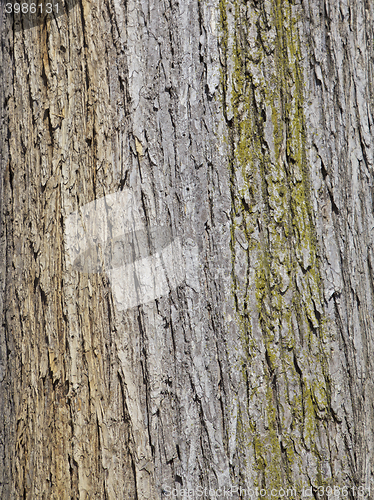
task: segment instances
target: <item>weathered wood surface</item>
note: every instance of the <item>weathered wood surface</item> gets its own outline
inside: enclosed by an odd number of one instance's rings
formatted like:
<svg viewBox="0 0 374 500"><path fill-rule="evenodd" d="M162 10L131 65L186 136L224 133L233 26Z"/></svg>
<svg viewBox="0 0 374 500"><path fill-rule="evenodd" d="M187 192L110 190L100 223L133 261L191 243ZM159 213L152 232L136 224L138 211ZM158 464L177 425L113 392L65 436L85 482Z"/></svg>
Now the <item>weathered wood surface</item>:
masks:
<svg viewBox="0 0 374 500"><path fill-rule="evenodd" d="M172 488L260 487L268 490L295 487L299 498L302 487L363 487L367 496L373 475L373 284L373 37L374 5L368 0L305 0L301 2L274 0L101 1L81 3L48 25L15 32L5 19L2 30L1 221L0 452L0 499L153 499L167 497ZM167 226L182 240L185 281L166 296L124 311L117 307L108 275L77 272L66 253L67 217L91 201L130 189L145 227Z"/></svg>

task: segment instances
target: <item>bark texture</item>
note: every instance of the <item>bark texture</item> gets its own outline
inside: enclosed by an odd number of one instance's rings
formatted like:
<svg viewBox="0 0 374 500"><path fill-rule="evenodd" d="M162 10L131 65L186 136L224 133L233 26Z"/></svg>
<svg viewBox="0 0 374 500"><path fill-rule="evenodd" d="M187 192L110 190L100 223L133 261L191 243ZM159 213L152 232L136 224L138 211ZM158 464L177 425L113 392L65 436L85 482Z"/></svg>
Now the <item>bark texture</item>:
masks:
<svg viewBox="0 0 374 500"><path fill-rule="evenodd" d="M0 499L163 499L174 489L204 491L201 498L215 498L208 490L236 487L272 490L289 489L289 498L300 498L303 488L310 488L314 498L327 498L321 487L348 488L348 498L357 498L358 487L369 498L374 465L374 392L371 354L374 350L373 120L374 6L369 0L185 0L99 0L93 3L83 0L52 22L26 30L17 30L2 13L1 184ZM130 190L145 228L167 226L182 243L184 282L166 295L127 310L119 309L107 274L77 272L66 251L68 216L93 201ZM247 498L234 492L232 498Z"/></svg>

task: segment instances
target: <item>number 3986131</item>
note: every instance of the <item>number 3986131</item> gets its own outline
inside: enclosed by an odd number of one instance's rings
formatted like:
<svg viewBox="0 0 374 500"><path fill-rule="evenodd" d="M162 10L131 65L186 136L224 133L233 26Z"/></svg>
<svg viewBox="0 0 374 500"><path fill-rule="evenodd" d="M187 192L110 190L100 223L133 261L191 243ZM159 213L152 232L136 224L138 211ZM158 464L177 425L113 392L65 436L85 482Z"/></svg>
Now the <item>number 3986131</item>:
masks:
<svg viewBox="0 0 374 500"><path fill-rule="evenodd" d="M14 31L18 31L33 28L39 25L49 26L51 21L52 21L66 13L76 5L78 0L0 0L0 2L4 2L4 9L3 11L7 17L13 20L12 26Z"/></svg>
<svg viewBox="0 0 374 500"><path fill-rule="evenodd" d="M59 4L48 3L44 4L42 3L39 4L35 3L6 3L5 10L6 14L44 14L42 13L50 14L54 13L58 15L59 13Z"/></svg>

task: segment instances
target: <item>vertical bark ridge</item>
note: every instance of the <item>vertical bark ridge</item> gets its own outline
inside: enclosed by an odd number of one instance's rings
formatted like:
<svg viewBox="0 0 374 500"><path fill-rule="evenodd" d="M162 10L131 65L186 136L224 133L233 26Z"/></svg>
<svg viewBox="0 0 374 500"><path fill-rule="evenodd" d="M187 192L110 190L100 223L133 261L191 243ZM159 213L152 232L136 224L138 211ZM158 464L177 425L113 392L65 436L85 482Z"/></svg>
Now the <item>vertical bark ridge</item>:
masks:
<svg viewBox="0 0 374 500"><path fill-rule="evenodd" d="M372 138L373 116L373 5L369 2L351 3L343 1L307 2L303 5L303 50L308 100L307 112L309 157L314 166L313 174L314 196L313 204L321 247L326 310L331 318L331 371L334 375L333 407L342 429L337 438L345 443L350 481L356 488L361 486L369 496L373 478L373 414L372 363L370 354L373 344L373 301L371 263L373 232L373 142Z"/></svg>
<svg viewBox="0 0 374 500"><path fill-rule="evenodd" d="M354 466L346 455L351 445L351 438L347 435L342 439L346 429L338 417L332 399L339 390L339 383L332 386L330 351L336 318L326 311L322 270L324 258L321 237L317 232L314 202L314 164L310 161L309 142L309 123L305 118L308 89L305 84L302 49L304 13L300 5L293 2L268 1L252 3L220 1L222 68L222 106L228 128L227 140L230 147L231 217L232 222L231 237L233 292L238 321L242 331L243 356L240 368L243 376L243 386L238 395L238 440L242 443L241 478L243 485L289 490L295 499L305 487L325 487L340 484L355 486Z"/></svg>
<svg viewBox="0 0 374 500"><path fill-rule="evenodd" d="M5 498L110 498L135 495L135 480L131 466L133 450L128 412L120 390L119 366L115 343L115 328L110 314L111 304L109 285L100 275L88 276L68 270L64 252L64 217L73 210L112 189L113 175L103 175L111 156L112 111L107 70L109 56L117 51L111 36L108 5L103 4L100 14L84 2L47 25L14 33L7 22L8 33L3 32L4 49L5 101L7 105L7 141L1 145L5 154L3 226L6 236L6 254L3 332L7 351L4 374L6 410L2 434L5 450L4 469L0 497ZM105 34L106 38L97 38L97 33Z"/></svg>

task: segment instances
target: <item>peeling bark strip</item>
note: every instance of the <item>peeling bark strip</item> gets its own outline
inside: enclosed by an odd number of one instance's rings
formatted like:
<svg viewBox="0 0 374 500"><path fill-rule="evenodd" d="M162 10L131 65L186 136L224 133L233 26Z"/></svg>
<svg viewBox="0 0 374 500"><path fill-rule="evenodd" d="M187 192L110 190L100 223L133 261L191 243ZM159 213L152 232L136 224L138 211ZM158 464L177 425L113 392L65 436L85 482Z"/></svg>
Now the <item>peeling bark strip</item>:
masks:
<svg viewBox="0 0 374 500"><path fill-rule="evenodd" d="M225 156L217 147L215 132L219 126L219 110L206 86L214 93L219 82L217 41L215 5L125 2L82 3L48 25L13 33L9 19L3 32L4 84L6 114L3 173L5 198L4 203L4 321L2 333L2 400L4 420L1 429L1 498L156 499L166 487L215 487L230 483L227 435L230 422L230 371L226 348L233 352L237 334L233 322L229 336L223 314L231 309L224 299L229 288L229 250L228 215L230 206ZM168 227L173 237L182 239L186 277L183 284L156 300L123 311L117 306L113 289L105 274L82 273L72 267L64 248L69 216L90 203L127 190L132 192L143 227Z"/></svg>
<svg viewBox="0 0 374 500"><path fill-rule="evenodd" d="M238 394L238 434L242 458L237 469L244 487L253 485L277 489L295 485L300 493L303 487L345 485L349 488L365 485L367 495L373 471L373 410L365 400L373 401L371 365L368 354L372 343L373 302L370 269L366 264L373 238L372 181L372 140L368 135L372 120L371 64L373 55L372 4L348 6L343 2L322 2L302 3L276 0L252 3L220 0L223 111L227 125L227 141L230 149L231 219L231 237L233 292L237 316L242 332L242 371L244 383ZM331 180L334 169L339 170L339 179ZM354 67L356 59L360 61L359 73ZM351 28L349 51L347 37Z"/></svg>
<svg viewBox="0 0 374 500"><path fill-rule="evenodd" d="M296 485L299 491L308 483L308 475L323 482L327 479L322 467L336 461L329 440L334 420L331 405L331 381L327 361L328 330L322 303L322 289L310 195L309 168L305 143L304 92L296 14L288 2L276 2L251 11L249 18L238 2L234 7L231 20L227 15L227 5L221 8L222 29L234 32L231 49L232 53L232 88L225 88L224 95L232 99L225 102L231 148L232 239L234 298L240 323L243 330L243 355L242 368L245 384L239 395L238 431L248 469L257 471L256 486L266 485L275 489ZM252 480L251 473L243 476Z"/></svg>
<svg viewBox="0 0 374 500"><path fill-rule="evenodd" d="M0 499L161 499L173 491L202 492L206 500L221 487L240 499L239 490L290 491L288 498L299 498L303 491L327 499L328 487L348 491L351 498L370 498L374 456L373 316L373 94L374 6L369 0L257 1L232 0L140 1L100 0L95 3L79 2L51 21L22 31L2 10L1 91L1 258L0 409ZM71 214L81 214L94 201L116 199L130 192L139 225L131 238L145 241L132 257L112 253L114 244L135 245L108 223L110 246L102 267L95 252L105 241L93 241L75 257L68 254ZM170 235L179 242L184 279L142 300L121 308L114 284L129 293L117 269L168 248ZM162 236L152 228L166 228Z"/></svg>

